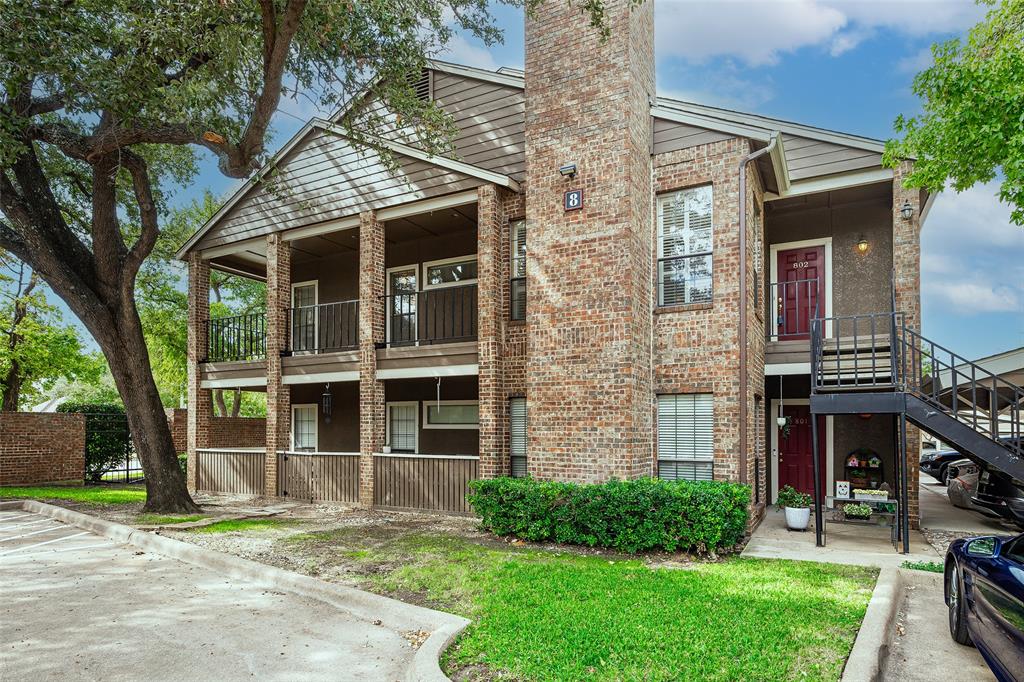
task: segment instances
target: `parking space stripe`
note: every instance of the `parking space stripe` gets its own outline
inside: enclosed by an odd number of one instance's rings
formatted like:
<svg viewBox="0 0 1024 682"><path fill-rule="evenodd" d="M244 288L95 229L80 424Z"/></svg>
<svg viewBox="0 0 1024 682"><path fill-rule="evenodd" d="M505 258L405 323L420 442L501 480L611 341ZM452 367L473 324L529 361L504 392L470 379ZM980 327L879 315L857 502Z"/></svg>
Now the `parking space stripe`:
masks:
<svg viewBox="0 0 1024 682"><path fill-rule="evenodd" d="M112 542L104 542L102 543L80 546L76 546L52 550L55 552L62 552L84 550L94 548L108 548L117 546Z"/></svg>
<svg viewBox="0 0 1024 682"><path fill-rule="evenodd" d="M48 528L28 533L2 538L0 538L0 543L32 536L49 532L51 532L58 529L67 527L65 524L59 523L49 528Z"/></svg>
<svg viewBox="0 0 1024 682"><path fill-rule="evenodd" d="M4 531L31 526L53 521L52 519L46 518L40 518L33 521L18 524L8 525L0 525L0 531Z"/></svg>
<svg viewBox="0 0 1024 682"><path fill-rule="evenodd" d="M89 534L88 530L54 539L5 551L0 553L0 557L6 556L18 552L59 542L76 537Z"/></svg>
<svg viewBox="0 0 1024 682"><path fill-rule="evenodd" d="M32 513L26 513L10 515L6 514L0 513L0 521L8 521L20 518L36 516Z"/></svg>

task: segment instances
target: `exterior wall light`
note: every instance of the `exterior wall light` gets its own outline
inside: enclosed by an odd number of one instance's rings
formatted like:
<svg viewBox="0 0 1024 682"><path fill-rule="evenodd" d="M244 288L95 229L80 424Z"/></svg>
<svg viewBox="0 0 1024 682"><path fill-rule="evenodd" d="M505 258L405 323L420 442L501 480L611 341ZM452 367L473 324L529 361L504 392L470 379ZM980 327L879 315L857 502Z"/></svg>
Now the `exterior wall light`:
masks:
<svg viewBox="0 0 1024 682"><path fill-rule="evenodd" d="M861 237L856 246L858 253L862 255L866 254L870 250L870 245L866 238Z"/></svg>
<svg viewBox="0 0 1024 682"><path fill-rule="evenodd" d="M914 209L912 205L907 201L905 201L900 209L900 213L903 219L908 221L912 218L914 213Z"/></svg>
<svg viewBox="0 0 1024 682"><path fill-rule="evenodd" d="M559 168L559 174L564 177L570 178L570 179L575 177L577 172L577 167L575 163L567 163Z"/></svg>

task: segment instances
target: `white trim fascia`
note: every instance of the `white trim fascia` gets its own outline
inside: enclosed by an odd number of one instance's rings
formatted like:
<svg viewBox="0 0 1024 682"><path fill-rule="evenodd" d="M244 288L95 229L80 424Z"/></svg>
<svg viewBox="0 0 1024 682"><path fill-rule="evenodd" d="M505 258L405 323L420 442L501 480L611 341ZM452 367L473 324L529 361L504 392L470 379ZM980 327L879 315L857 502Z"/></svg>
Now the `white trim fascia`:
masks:
<svg viewBox="0 0 1024 682"><path fill-rule="evenodd" d="M434 459L457 460L479 460L479 456L467 455L444 455L398 452L400 453L373 453L374 457L404 458L417 459Z"/></svg>
<svg viewBox="0 0 1024 682"><path fill-rule="evenodd" d="M769 157L773 167L779 191L784 192L788 191L791 185L788 164L785 153L783 139L781 133L777 132L773 134L776 144L769 153Z"/></svg>
<svg viewBox="0 0 1024 682"><path fill-rule="evenodd" d="M765 365L764 374L768 376L810 375L810 362L804 362L802 363L777 363L773 364L769 363Z"/></svg>
<svg viewBox="0 0 1024 682"><path fill-rule="evenodd" d="M314 412L314 417L313 421L314 429L314 440L317 448L319 447L318 432L318 428L319 416L318 411L319 405L316 403L297 403L291 405L291 421L290 446L290 451L295 451L295 444L294 440L296 423L295 412L297 408L312 408Z"/></svg>
<svg viewBox="0 0 1024 682"><path fill-rule="evenodd" d="M893 170L885 168L876 168L832 175L814 179L792 182L788 190L778 193L765 193L764 198L765 202L794 197L884 182L891 182L893 178Z"/></svg>
<svg viewBox="0 0 1024 682"><path fill-rule="evenodd" d="M428 68L450 74L503 85L519 89L524 89L526 79L512 75L447 62L431 59L427 63Z"/></svg>
<svg viewBox="0 0 1024 682"><path fill-rule="evenodd" d="M259 245L265 248L266 236L261 236L204 250L200 252L200 256L203 260L207 260L226 255L232 255L244 251L249 251L250 247ZM255 255L260 255L265 257L265 253L251 252Z"/></svg>
<svg viewBox="0 0 1024 682"><path fill-rule="evenodd" d="M432 405L474 405L479 406L479 400L424 400L422 403L422 428L434 430L479 430L480 427L479 422L475 424L431 424L429 421L429 407Z"/></svg>
<svg viewBox="0 0 1024 682"><path fill-rule="evenodd" d="M352 382L359 381L360 375L358 370L344 371L327 372L304 374L289 374L281 376L283 385L290 385L331 382Z"/></svg>
<svg viewBox="0 0 1024 682"><path fill-rule="evenodd" d="M274 167L276 163L290 152L309 133L316 127L314 123L316 119L312 119L304 124L283 147L278 150L260 169L246 180L234 193L178 250L175 254L176 259L185 260L187 254L197 242L239 202L250 190L258 185L259 181L267 171Z"/></svg>
<svg viewBox="0 0 1024 682"><path fill-rule="evenodd" d="M926 200L920 211L919 224L919 229L923 229L926 220L934 204L935 200L939 193L937 192L929 192Z"/></svg>
<svg viewBox="0 0 1024 682"><path fill-rule="evenodd" d="M478 199L478 191L475 189L407 203L379 210L376 214L376 218L383 222L428 213L439 210L477 203Z"/></svg>
<svg viewBox="0 0 1024 682"><path fill-rule="evenodd" d="M771 131L765 128L751 126L710 117L696 113L667 108L655 104L651 109L651 115L662 119L731 134L742 137L763 142L770 142L771 136Z"/></svg>
<svg viewBox="0 0 1024 682"><path fill-rule="evenodd" d="M656 97L655 107L669 109L675 111L680 109L707 117L743 124L778 130L792 135L880 153L884 151L885 145L883 141L842 132L829 130L794 122L741 112L663 97Z"/></svg>
<svg viewBox="0 0 1024 682"><path fill-rule="evenodd" d="M201 380L200 387L204 389L227 388L237 388L267 386L267 380L264 375L263 377L251 377L232 379L223 379Z"/></svg>
<svg viewBox="0 0 1024 682"><path fill-rule="evenodd" d="M278 450L276 454L280 454L294 456L351 456L358 456L362 453L356 452L326 451L315 450L317 451L305 451L283 450Z"/></svg>
<svg viewBox="0 0 1024 682"><path fill-rule="evenodd" d="M413 400L411 401L394 401L386 402L385 407L385 424L386 428L385 433L385 444L390 446L390 439L391 433L390 429L391 419L391 408L399 406L412 406L416 408L413 411L416 422L416 426L414 432L414 450L412 454L419 454L419 434L420 428L419 405L419 401ZM395 453L398 454L410 454L408 453Z"/></svg>
<svg viewBox="0 0 1024 682"><path fill-rule="evenodd" d="M427 274L429 267L453 263L466 262L471 262L478 263L478 258L476 253L424 262L421 264L422 270L422 280L419 285L421 290L448 288L478 283L477 278L455 282L451 282L431 285L428 282Z"/></svg>
<svg viewBox="0 0 1024 682"><path fill-rule="evenodd" d="M233 275L264 282L266 281L266 277L257 275L240 269L213 262L210 263L210 268Z"/></svg>
<svg viewBox="0 0 1024 682"><path fill-rule="evenodd" d="M825 312L823 317L827 319L824 331L826 337L831 337L832 320L828 319L832 317L833 303L833 259L832 236L781 243L772 243L769 250L770 264L769 294L771 294L770 285L778 283L778 268L777 257L779 251L816 246L824 246L825 254ZM772 301L773 311L777 301Z"/></svg>
<svg viewBox="0 0 1024 682"><path fill-rule="evenodd" d="M779 485L778 460L778 453L779 428L775 420L779 410L780 399L774 397L770 403L770 411L767 417L770 427L770 455L771 459L770 468L772 481L769 493L771 504L776 504ZM834 420L832 415L826 415L826 484L825 497L829 497L829 491L834 490ZM792 399L786 398L783 403L787 405L810 405L809 399ZM812 413L811 418L818 416Z"/></svg>
<svg viewBox="0 0 1024 682"><path fill-rule="evenodd" d="M433 378L447 376L474 376L479 374L479 364L473 364L395 368L377 370L376 379L383 380L409 378Z"/></svg>
<svg viewBox="0 0 1024 682"><path fill-rule="evenodd" d="M330 233L345 231L359 227L360 221L358 214L339 219L313 225L295 228L280 232L281 239L285 241L293 241L299 239Z"/></svg>
<svg viewBox="0 0 1024 682"><path fill-rule="evenodd" d="M378 136L374 136L375 141L395 153L438 166L472 177L478 178L487 182L505 187L517 193L521 193L521 185L509 176L487 170L477 166L437 155L432 155L427 152L408 145ZM335 124L320 118L313 118L314 125L341 137L348 139L348 135Z"/></svg>

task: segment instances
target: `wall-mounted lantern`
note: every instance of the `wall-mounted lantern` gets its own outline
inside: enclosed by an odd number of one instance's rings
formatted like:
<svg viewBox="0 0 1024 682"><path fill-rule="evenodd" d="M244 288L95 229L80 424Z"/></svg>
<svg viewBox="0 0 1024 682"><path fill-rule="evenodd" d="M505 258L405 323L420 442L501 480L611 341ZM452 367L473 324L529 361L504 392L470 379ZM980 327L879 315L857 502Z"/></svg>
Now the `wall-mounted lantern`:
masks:
<svg viewBox="0 0 1024 682"><path fill-rule="evenodd" d="M322 415L323 413L325 423L330 423L332 414L333 400L329 382L325 387L322 397Z"/></svg>
<svg viewBox="0 0 1024 682"><path fill-rule="evenodd" d="M563 165L559 168L559 174L563 177L572 179L576 176L577 172L577 167L575 162L571 162Z"/></svg>
<svg viewBox="0 0 1024 682"><path fill-rule="evenodd" d="M857 252L862 255L867 254L870 249L870 244L865 237L861 236L859 240L856 245Z"/></svg>
<svg viewBox="0 0 1024 682"><path fill-rule="evenodd" d="M914 213L914 209L912 205L907 201L905 201L900 209L900 213L903 219L908 221L912 218Z"/></svg>

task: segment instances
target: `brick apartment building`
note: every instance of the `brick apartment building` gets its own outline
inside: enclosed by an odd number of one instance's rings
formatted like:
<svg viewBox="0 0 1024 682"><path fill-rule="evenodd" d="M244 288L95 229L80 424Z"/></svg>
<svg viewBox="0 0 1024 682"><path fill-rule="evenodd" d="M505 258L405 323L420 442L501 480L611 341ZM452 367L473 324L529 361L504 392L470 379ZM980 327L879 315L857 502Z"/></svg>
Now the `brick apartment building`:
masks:
<svg viewBox="0 0 1024 682"><path fill-rule="evenodd" d="M755 487L755 511L772 501L781 484L813 489L811 396L812 320L820 317L822 338L841 338L844 316L903 313L909 327L919 328L919 235L930 197L901 187L907 164L894 171L881 166L881 141L655 95L652 3L609 2L610 38L601 44L567 3L545 2L526 23L526 72L504 68L496 72L434 61L418 81L418 92L450 113L458 127L457 158L432 157L398 138L388 141L399 169L390 173L373 153L357 148L326 120L311 120L276 154L277 183L247 183L178 253L189 264L189 473L192 487L355 502L382 507L465 511L465 483L472 478L508 475L588 482L645 476L742 481ZM896 421L879 414L817 415L823 489L831 495L834 481L862 477L861 485L896 484L900 469ZM210 389L228 387L267 392L266 448L210 449ZM209 320L209 269L266 280L267 314ZM911 518L916 515L917 438L911 437L905 450ZM853 454L879 465L866 472L846 468Z"/></svg>

